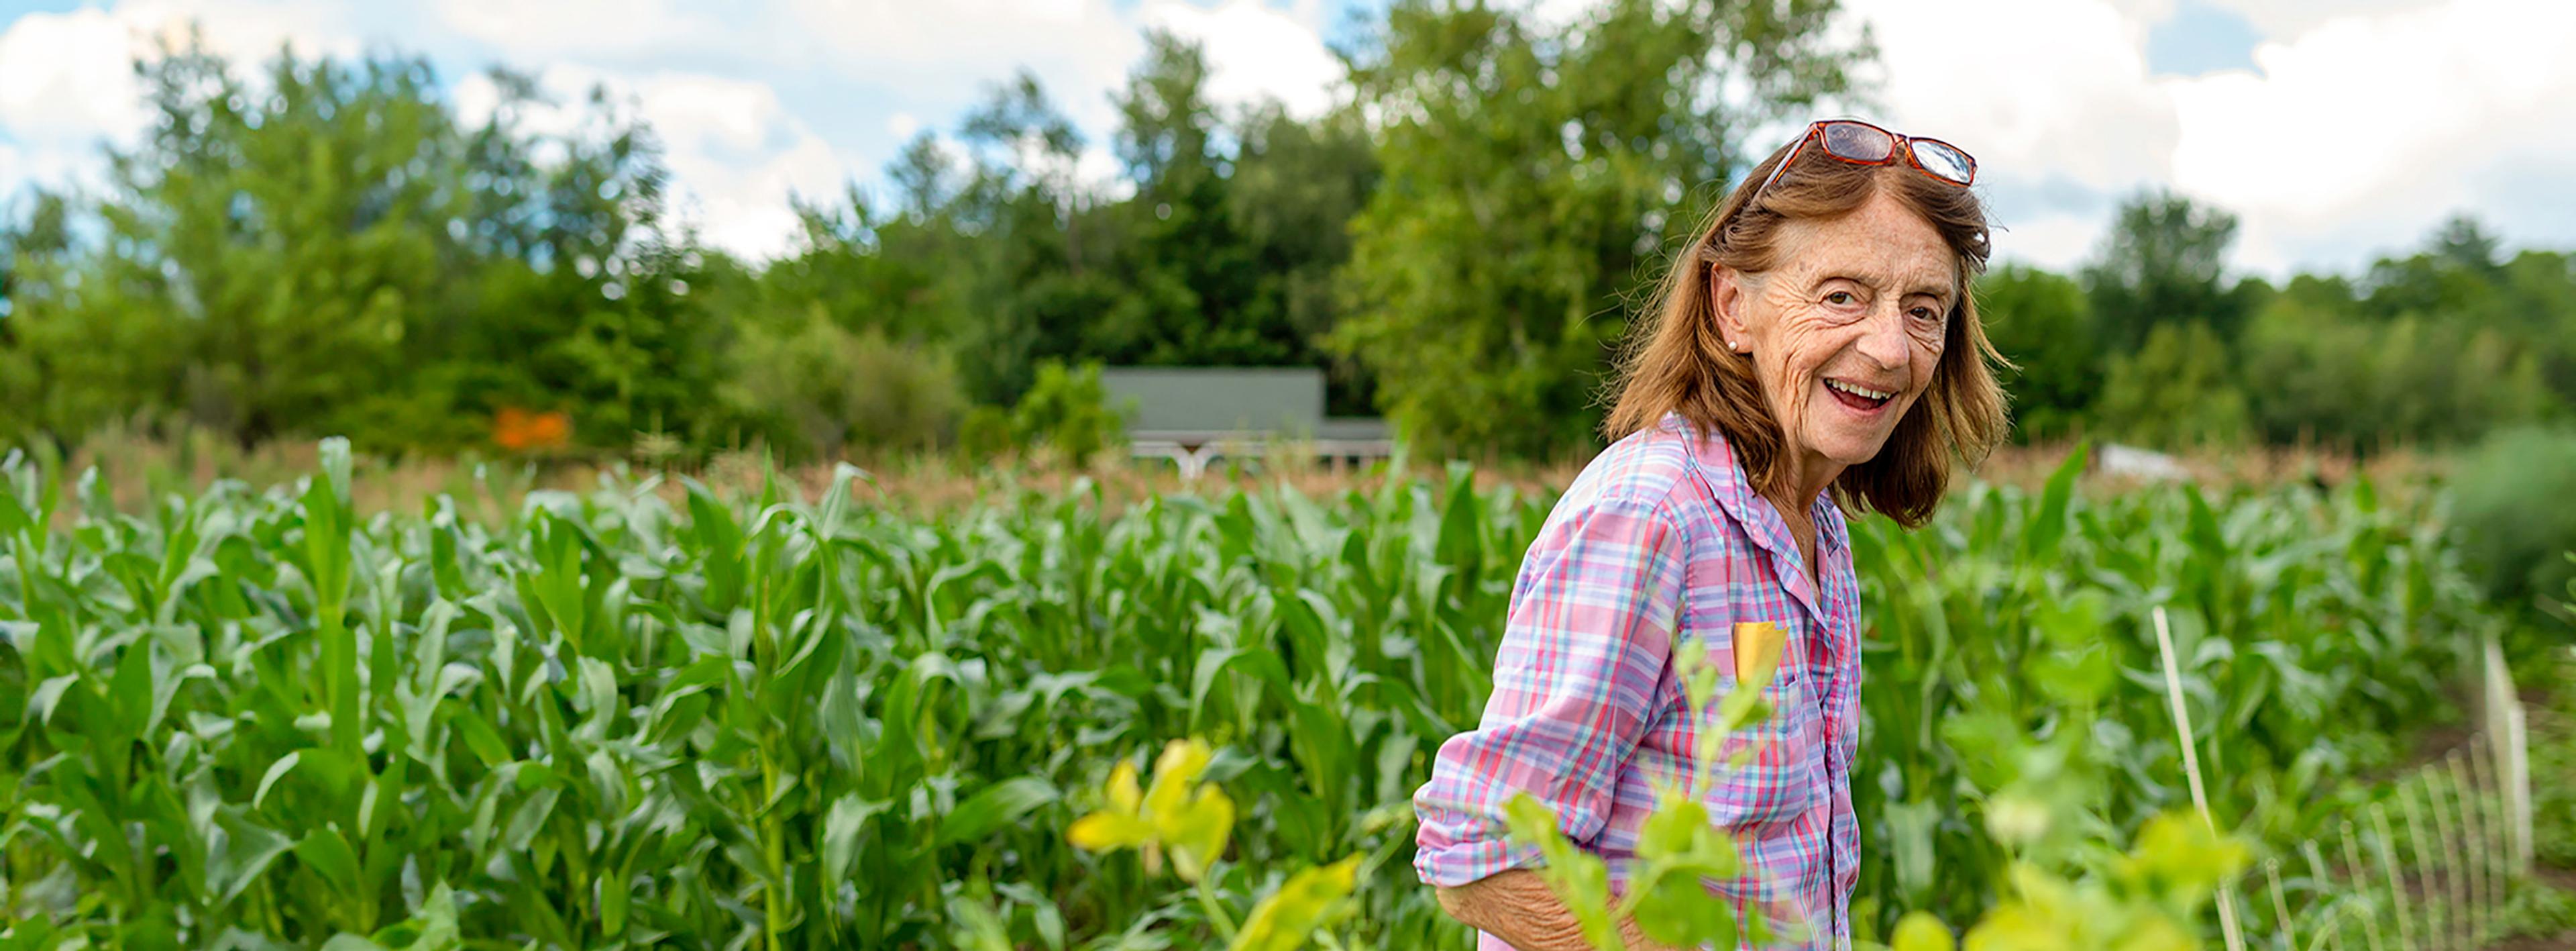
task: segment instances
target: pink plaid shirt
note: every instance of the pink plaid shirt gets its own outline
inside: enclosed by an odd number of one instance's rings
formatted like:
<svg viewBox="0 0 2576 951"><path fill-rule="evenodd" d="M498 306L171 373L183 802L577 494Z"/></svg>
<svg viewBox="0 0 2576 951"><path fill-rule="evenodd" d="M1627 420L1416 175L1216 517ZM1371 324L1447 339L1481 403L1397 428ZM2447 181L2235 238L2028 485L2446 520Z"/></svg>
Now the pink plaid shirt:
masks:
<svg viewBox="0 0 2576 951"><path fill-rule="evenodd" d="M1848 901L1856 880L1858 831L1849 790L1851 759L1857 744L1858 586L1842 514L1826 494L1814 501L1822 593L1809 581L1786 523L1751 488L1730 447L1718 433L1701 438L1679 414L1668 413L1656 426L1617 441L1588 464L1556 504L1519 568L1482 723L1441 745L1429 781L1417 793L1417 872L1425 883L1455 887L1538 861L1537 849L1506 840L1503 803L1524 789L1552 808L1569 839L1608 860L1613 890L1623 890L1641 822L1652 807L1656 780L1679 783L1695 768L1696 722L1668 663L1673 634L1704 641L1723 675L1720 694L1732 688L1731 627L1738 622L1775 621L1785 637L1780 674L1765 692L1775 715L1727 740L1727 755L1749 745L1757 752L1743 769L1720 766L1704 800L1713 821L1734 833L1751 874L1709 884L1739 909L1807 930L1810 948L1849 947ZM1483 934L1480 949L1509 949Z"/></svg>

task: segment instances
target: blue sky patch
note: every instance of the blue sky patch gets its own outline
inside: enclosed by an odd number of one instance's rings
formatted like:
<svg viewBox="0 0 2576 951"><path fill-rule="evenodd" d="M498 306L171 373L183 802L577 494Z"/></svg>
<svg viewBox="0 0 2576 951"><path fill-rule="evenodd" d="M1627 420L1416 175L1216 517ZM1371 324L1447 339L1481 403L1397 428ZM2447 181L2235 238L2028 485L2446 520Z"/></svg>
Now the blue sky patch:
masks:
<svg viewBox="0 0 2576 951"><path fill-rule="evenodd" d="M2151 74L2191 76L2231 69L2258 71L2251 53L2264 38L2242 15L2195 0L2180 0L2171 16L2151 28L2146 46L2146 59Z"/></svg>

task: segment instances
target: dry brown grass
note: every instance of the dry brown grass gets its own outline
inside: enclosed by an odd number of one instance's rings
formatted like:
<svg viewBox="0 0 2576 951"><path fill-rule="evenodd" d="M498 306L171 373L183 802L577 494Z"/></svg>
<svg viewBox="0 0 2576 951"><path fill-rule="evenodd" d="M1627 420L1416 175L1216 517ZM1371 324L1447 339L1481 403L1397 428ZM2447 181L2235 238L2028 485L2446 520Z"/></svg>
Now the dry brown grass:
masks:
<svg viewBox="0 0 2576 951"><path fill-rule="evenodd" d="M1352 466L1283 456L1229 462L1221 460L1196 483L1182 480L1170 462L1106 456L1078 469L1046 457L1008 458L975 465L941 454L916 454L855 463L870 476L860 500L914 513L937 513L1032 491L1049 495L1070 492L1082 479L1111 512L1155 494L1190 492L1207 498L1283 484L1312 497L1374 490L1395 470L1388 460ZM684 476L723 492L756 492L771 471L757 453L728 453L693 464L652 466L613 459L549 458L361 459L353 478L353 500L362 512L415 511L423 498L446 492L468 510L493 514L516 507L531 489L587 491L609 484L655 482L655 490L677 502ZM247 450L200 434L173 441L110 433L86 444L66 461L67 485L92 466L118 511L138 511L157 493L201 491L216 479L238 479L258 491L292 484L318 465L318 443L278 441ZM2198 482L2218 488L2299 480L2339 484L2364 471L2378 485L2398 492L2444 472L2446 458L2402 448L2359 459L2350 454L2306 449L2250 447L2180 454L2179 460ZM2036 489L2064 458L2070 444L2002 447L1974 473L1978 481ZM1506 484L1541 494L1559 491L1589 459L1568 457L1551 463L1505 462L1476 464L1474 479L1483 490ZM835 466L807 465L774 472L810 499L829 488ZM2136 480L2092 473L2081 482L2087 492L2112 493L2136 487ZM1403 468L1412 478L1446 479L1446 461L1410 459Z"/></svg>

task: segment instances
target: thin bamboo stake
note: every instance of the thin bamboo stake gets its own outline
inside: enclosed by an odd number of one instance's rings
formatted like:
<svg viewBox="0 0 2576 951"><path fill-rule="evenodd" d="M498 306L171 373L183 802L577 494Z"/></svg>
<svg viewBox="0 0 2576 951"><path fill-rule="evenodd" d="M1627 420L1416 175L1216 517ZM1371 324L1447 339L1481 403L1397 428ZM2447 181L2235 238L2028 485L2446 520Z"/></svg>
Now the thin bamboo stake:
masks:
<svg viewBox="0 0 2576 951"><path fill-rule="evenodd" d="M2450 778L2450 806L2453 822L2460 822L2460 853L2464 854L2460 866L2460 879L2469 890L2463 906L2468 912L2468 942L2472 947L2486 942L2486 872L2478 861L2478 810L2475 803L2479 792L2468 787L2468 754L2463 750L2450 750L2450 756L2441 767ZM2468 737L2468 742L2478 742L2478 737Z"/></svg>
<svg viewBox="0 0 2576 951"><path fill-rule="evenodd" d="M2420 947L2414 938L2412 922L2407 913L2407 903L2404 899L2400 875L2396 866L2392 832L2383 803L2373 801L2369 808L2370 816L2377 838L2377 849L2379 861L2392 901L2392 913L2395 918L2401 947L2410 951Z"/></svg>
<svg viewBox="0 0 2576 951"><path fill-rule="evenodd" d="M2486 747L2486 735L2478 735L2468 746L2468 755L2463 755L2460 773L2468 777L2468 803L2468 839L2470 843L2470 874L2475 874L2478 887L2478 919L2486 926L2482 932L2494 937L2501 898L2497 893L2505 882L2496 875L2496 812L2486 806L2486 783L2477 779L2487 772L2478 767L2478 751Z"/></svg>
<svg viewBox="0 0 2576 951"><path fill-rule="evenodd" d="M2194 739L2180 684L2179 672L2164 607L2159 605L2152 610L2164 670L2167 690L2174 717L2180 746L2194 802L2206 825L2215 833L2217 828L2211 815L2198 764ZM2228 951L2244 951L2244 941L2236 915L2231 891L2221 890L2218 903L2223 935Z"/></svg>
<svg viewBox="0 0 2576 951"><path fill-rule="evenodd" d="M2489 886L2489 921L2500 921L2511 898L2513 879L2509 856L2509 818L2502 790L2501 743L2490 736L2490 743L2480 749L2485 755L2472 757L2473 778L2480 786L2480 804L2489 840L2482 851L2486 861Z"/></svg>
<svg viewBox="0 0 2576 951"><path fill-rule="evenodd" d="M2322 944L2334 951L2343 947L2341 937L2347 923L2354 915L2354 907L2339 897L2330 901L2329 908L2332 912L2329 923L2331 927L2323 928L2308 946L2308 951L2315 951Z"/></svg>
<svg viewBox="0 0 2576 951"><path fill-rule="evenodd" d="M2275 916L2276 927L2286 939L2288 948L2297 948L2297 930L2286 901L2279 872L2278 858L2266 859L2264 867Z"/></svg>
<svg viewBox="0 0 2576 951"><path fill-rule="evenodd" d="M2439 792L2436 779L2447 780L2450 775L2447 769L2426 770L2422 775L2432 820L2443 849L2444 881L2449 899L2448 916L2453 924L2454 946L2473 949L2478 943L2473 906L2470 902L2459 839L2462 827L2453 816L2454 809Z"/></svg>
<svg viewBox="0 0 2576 951"><path fill-rule="evenodd" d="M2326 890L2332 881L2331 873L2315 840L2309 839L2300 842L2300 850L2309 866L2312 879L2312 894L2328 902L2328 909L2334 912L2330 920L2331 927L2321 929L2331 937L2329 943L2332 951L2343 951L2343 937L2347 916L2345 906L2337 899L2323 897L2331 894Z"/></svg>
<svg viewBox="0 0 2576 951"><path fill-rule="evenodd" d="M2347 873L2356 887L2360 884L2360 877L2364 866L2354 839L2354 825L2347 819L2341 823L2341 844L2345 856ZM2376 923L2378 915L2364 917L2364 933L2372 951L2385 951Z"/></svg>
<svg viewBox="0 0 2576 951"><path fill-rule="evenodd" d="M2396 792L2414 856L2415 880L2417 884L2418 906L2428 933L2427 946L2438 951L2451 951L2456 947L2449 939L2449 919L2427 874L2433 864L2421 810L2416 801L2411 784L2402 781L2396 784Z"/></svg>

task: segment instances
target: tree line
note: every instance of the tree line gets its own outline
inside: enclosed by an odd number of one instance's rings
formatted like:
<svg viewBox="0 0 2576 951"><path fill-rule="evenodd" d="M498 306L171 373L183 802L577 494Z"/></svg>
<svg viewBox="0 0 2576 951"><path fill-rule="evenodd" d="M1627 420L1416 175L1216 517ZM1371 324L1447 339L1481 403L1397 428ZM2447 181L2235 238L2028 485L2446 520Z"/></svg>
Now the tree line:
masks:
<svg viewBox="0 0 2576 951"><path fill-rule="evenodd" d="M1589 446L1612 351L1668 251L1766 143L1747 132L1866 94L1851 77L1876 50L1826 35L1833 5L1613 0L1562 26L1479 4L1393 3L1350 50L1339 105L1316 117L1211 102L1207 56L1187 40L1157 32L1113 99L1118 180L1087 183L1072 171L1088 144L1043 84L1027 73L996 84L955 128L914 138L884 172L886 187L795 199L800 229L783 257L747 261L707 245L674 215L653 131L608 94L551 104L526 75L494 69L500 101L487 117L463 117L426 60L383 54L353 60L278 58L249 71L189 42L136 63L155 122L136 145L109 150L103 188L34 194L0 217L0 442L73 444L106 425L209 431L244 444L338 433L375 452L455 453L533 438L593 450L689 452L756 446L793 458L1099 438L1097 365L1306 365L1326 370L1333 412L1382 414L1428 451L1532 458ZM2563 417L2576 402L2576 268L2563 252L2499 253L2494 238L2465 218L2358 275L2232 280L2222 265L2235 225L2226 213L2167 193L2132 197L2092 262L2073 275L2005 266L1980 285L1990 333L2018 369L2008 376L2022 438L2089 434L2161 445L2258 440L2354 446L2464 439L2498 424ZM568 132L533 131L532 110L569 107L582 120Z"/></svg>

